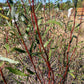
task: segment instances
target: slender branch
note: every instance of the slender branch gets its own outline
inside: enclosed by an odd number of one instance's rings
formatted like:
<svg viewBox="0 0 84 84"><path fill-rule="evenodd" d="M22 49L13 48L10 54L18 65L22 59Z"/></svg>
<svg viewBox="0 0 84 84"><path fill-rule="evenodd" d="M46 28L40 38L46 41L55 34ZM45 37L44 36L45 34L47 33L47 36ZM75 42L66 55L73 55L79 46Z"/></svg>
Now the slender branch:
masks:
<svg viewBox="0 0 84 84"><path fill-rule="evenodd" d="M36 71L36 67L35 66L33 60L31 56L25 43L23 39L21 37L21 40L23 44L28 55L33 66L36 73L38 80L39 78L39 80L41 84L41 80L39 76ZM15 25L17 29L20 36L22 36L22 35L16 22L15 21Z"/></svg>
<svg viewBox="0 0 84 84"><path fill-rule="evenodd" d="M8 5L11 12L11 7L9 1L7 0Z"/></svg>
<svg viewBox="0 0 84 84"><path fill-rule="evenodd" d="M82 15L81 16L79 29L76 41L76 46L77 46L78 42L78 38L80 33L82 20L83 15L82 17L84 8L83 6L82 11ZM76 49L77 48L75 47L71 56L70 60L71 62L72 57L74 54L76 50Z"/></svg>
<svg viewBox="0 0 84 84"><path fill-rule="evenodd" d="M23 44L28 55L33 66L35 71L36 75L40 82L41 84L41 80L39 76L36 71L36 68L33 61L31 56L25 43L23 39L24 38L21 38L21 40ZM22 36L22 35L18 26L16 22L15 21L15 25L17 29L20 36L22 37ZM9 3L8 0L7 1L9 8L10 6L10 10L11 12L11 8Z"/></svg>
<svg viewBox="0 0 84 84"><path fill-rule="evenodd" d="M69 67L69 63L68 58L70 49L72 36L75 26L75 19L76 15L75 17L76 13L76 8L73 10L75 11L74 14L74 21L72 29L70 35L70 39L67 52L67 61L66 70L61 81L60 79L60 83L62 81L63 84L64 84L65 80L67 76L67 72Z"/></svg>
<svg viewBox="0 0 84 84"><path fill-rule="evenodd" d="M47 63L48 63L49 72L48 73L49 73L49 75L50 75L50 72L52 72L53 75L53 82L54 82L54 74L51 68L50 63L49 64L48 55L44 47L42 40L39 30L37 19L35 12L34 12L34 0L32 0L32 11L33 11L33 15L35 20L35 23L37 28L38 36L39 36L40 43L41 44L47 58ZM49 77L50 77L50 76Z"/></svg>
<svg viewBox="0 0 84 84"><path fill-rule="evenodd" d="M6 80L3 74L1 67L0 68L0 73L3 79L4 83L5 84L7 84Z"/></svg>

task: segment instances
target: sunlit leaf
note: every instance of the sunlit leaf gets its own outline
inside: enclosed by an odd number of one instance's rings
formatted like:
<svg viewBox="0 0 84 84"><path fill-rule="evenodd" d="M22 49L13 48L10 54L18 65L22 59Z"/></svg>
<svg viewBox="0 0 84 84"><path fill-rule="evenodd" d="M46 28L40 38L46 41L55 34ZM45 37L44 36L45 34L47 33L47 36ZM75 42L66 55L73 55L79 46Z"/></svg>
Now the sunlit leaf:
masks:
<svg viewBox="0 0 84 84"><path fill-rule="evenodd" d="M38 25L40 25L42 21L42 19L38 20Z"/></svg>
<svg viewBox="0 0 84 84"><path fill-rule="evenodd" d="M0 60L3 61L7 61L7 62L16 64L20 62L16 61L15 61L11 59L4 57L3 58L0 54Z"/></svg>
<svg viewBox="0 0 84 84"><path fill-rule="evenodd" d="M49 43L51 40L50 38L44 45L45 48Z"/></svg>
<svg viewBox="0 0 84 84"><path fill-rule="evenodd" d="M11 11L11 15L14 20L15 14L15 10L14 6L12 6Z"/></svg>
<svg viewBox="0 0 84 84"><path fill-rule="evenodd" d="M0 68L4 63L5 62L0 62Z"/></svg>
<svg viewBox="0 0 84 84"><path fill-rule="evenodd" d="M0 13L0 16L5 19L8 20L10 19L6 16Z"/></svg>
<svg viewBox="0 0 84 84"><path fill-rule="evenodd" d="M68 73L74 78L75 78L75 75L72 73Z"/></svg>
<svg viewBox="0 0 84 84"><path fill-rule="evenodd" d="M0 8L1 11L3 9L1 8Z"/></svg>

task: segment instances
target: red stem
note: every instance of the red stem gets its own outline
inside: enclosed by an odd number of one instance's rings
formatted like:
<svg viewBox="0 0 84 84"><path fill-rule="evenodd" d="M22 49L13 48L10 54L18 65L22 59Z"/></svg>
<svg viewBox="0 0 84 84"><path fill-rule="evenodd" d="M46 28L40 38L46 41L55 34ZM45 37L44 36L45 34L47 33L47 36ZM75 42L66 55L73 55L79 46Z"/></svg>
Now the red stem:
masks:
<svg viewBox="0 0 84 84"><path fill-rule="evenodd" d="M34 11L34 0L32 0L32 9L35 21L35 22L37 29L38 34L40 42L40 43L42 46L45 53L47 57L47 61L48 60L48 56L43 44L39 30L38 25L37 19Z"/></svg>
<svg viewBox="0 0 84 84"><path fill-rule="evenodd" d="M40 82L41 83L40 77L39 76L36 71L36 67L35 67L34 63L30 54L24 41L23 38L21 38L21 40L23 44L28 55L33 66L35 71L36 75ZM22 35L16 22L15 21L15 25L17 29L20 36L22 37L22 36ZM7 1L8 5L10 9L11 12L11 8L9 3L8 0Z"/></svg>
<svg viewBox="0 0 84 84"><path fill-rule="evenodd" d="M32 0L32 8L33 14L35 21L35 22L37 29L38 34L40 42L40 44L41 44L44 51L47 58L48 67L49 69L49 73L52 72L53 76L53 83L54 81L54 74L52 70L48 59L48 55L44 47L41 37L39 30L37 19L37 18L34 11L34 0Z"/></svg>
<svg viewBox="0 0 84 84"><path fill-rule="evenodd" d="M34 34L36 32L34 23L33 19L33 15L32 14L34 14L34 4L31 11L31 17L31 18L34 29ZM46 59L45 59L43 55L41 55L44 60L49 68L49 66L50 66ZM41 47L39 43L39 49L41 53ZM31 4L30 0L29 0L30 6L31 8ZM43 78L44 82L45 84L45 80Z"/></svg>
<svg viewBox="0 0 84 84"><path fill-rule="evenodd" d="M34 23L33 18L33 13L32 15L33 12L31 8L31 19L32 23L32 24L34 28L34 34L36 32ZM30 0L29 1L30 7L31 7L31 3Z"/></svg>
<svg viewBox="0 0 84 84"><path fill-rule="evenodd" d="M23 44L28 55L30 59L35 71L38 79L39 79L40 83L41 83L40 77L39 76L36 71L36 67L35 66L31 56L29 52L25 43L23 39L21 37L21 40ZM22 36L22 35L16 22L15 21L15 25L17 29L20 36Z"/></svg>
<svg viewBox="0 0 84 84"><path fill-rule="evenodd" d="M67 73L69 66L68 58L70 49L72 36L75 26L75 20L76 8L73 10L75 11L74 14L74 22L70 35L70 39L67 52L67 61L66 70L64 74L62 80L64 84L65 79L67 75ZM61 83L61 80L60 81Z"/></svg>
<svg viewBox="0 0 84 84"><path fill-rule="evenodd" d="M7 0L8 5L11 12L11 7L9 1Z"/></svg>
<svg viewBox="0 0 84 84"><path fill-rule="evenodd" d="M81 14L80 25L77 37L76 42L76 47L78 43L78 39L80 32L81 28L82 18L83 16ZM76 49L75 47L71 56L70 60L71 62L72 57L74 54L76 50ZM83 15L84 6L82 9L82 13Z"/></svg>
<svg viewBox="0 0 84 84"><path fill-rule="evenodd" d="M0 72L4 82L4 84L7 84L6 80L3 74L1 67L0 68Z"/></svg>

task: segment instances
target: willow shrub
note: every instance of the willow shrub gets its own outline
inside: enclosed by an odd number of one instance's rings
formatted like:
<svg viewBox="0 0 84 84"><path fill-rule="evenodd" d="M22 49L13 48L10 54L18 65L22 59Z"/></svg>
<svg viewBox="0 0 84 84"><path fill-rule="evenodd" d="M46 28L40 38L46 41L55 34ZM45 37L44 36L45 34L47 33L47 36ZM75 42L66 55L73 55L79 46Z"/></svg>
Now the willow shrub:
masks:
<svg viewBox="0 0 84 84"><path fill-rule="evenodd" d="M45 11L45 5L43 6L44 8L43 12L41 9L42 5L42 3L37 4L39 5L34 5L34 0L25 2L22 0L15 3L11 0L7 0L7 3L9 7L5 14L0 13L0 15L3 19L4 18L6 29L4 29L5 27L2 28L3 31L1 32L5 32L5 36L4 41L2 46L6 51L6 56L1 56L0 54L0 61L1 59L0 66L0 72L2 77L5 84L10 83L11 83L10 80L11 80L15 83L19 84L24 83L29 84L51 84L77 83L82 83L84 78L83 71L84 66L83 65L82 61L83 51L83 46L80 46L81 44L83 45L83 41L78 41L78 37L80 34L81 24L81 20L80 23L76 25L75 23L76 15L76 10L77 2L73 2L75 3L74 11L75 9L74 16L74 20L68 20L66 15L64 16L58 15L52 19L50 18L52 17L48 16L50 12L49 11L47 8ZM8 71L7 72L7 74L3 74L2 70ZM77 33L77 35L74 35L75 30ZM51 17L47 20L46 22L46 18L49 17ZM18 14L18 17L15 16L15 14ZM62 12L58 11L58 14L60 13ZM82 21L82 16L81 19ZM18 19L17 21L15 20ZM46 16L47 13L47 17ZM11 74L12 72L12 76Z"/></svg>

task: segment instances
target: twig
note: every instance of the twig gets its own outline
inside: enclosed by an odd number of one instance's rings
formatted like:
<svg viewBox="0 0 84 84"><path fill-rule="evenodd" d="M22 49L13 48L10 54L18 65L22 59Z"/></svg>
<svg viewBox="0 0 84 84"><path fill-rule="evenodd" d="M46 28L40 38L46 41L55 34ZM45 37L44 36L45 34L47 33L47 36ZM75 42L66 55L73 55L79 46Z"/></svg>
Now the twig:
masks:
<svg viewBox="0 0 84 84"><path fill-rule="evenodd" d="M7 84L6 80L3 74L1 67L0 68L0 72L4 82L4 84Z"/></svg>

